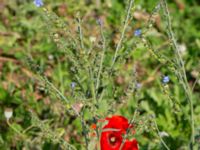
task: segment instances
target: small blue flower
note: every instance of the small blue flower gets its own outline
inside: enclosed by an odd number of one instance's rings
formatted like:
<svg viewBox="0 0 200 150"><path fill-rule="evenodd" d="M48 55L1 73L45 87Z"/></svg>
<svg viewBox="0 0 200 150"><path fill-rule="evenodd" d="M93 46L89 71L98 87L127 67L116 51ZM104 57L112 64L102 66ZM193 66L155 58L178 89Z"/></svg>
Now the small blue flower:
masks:
<svg viewBox="0 0 200 150"><path fill-rule="evenodd" d="M72 82L71 84L71 88L74 89L76 85L76 82Z"/></svg>
<svg viewBox="0 0 200 150"><path fill-rule="evenodd" d="M162 80L163 83L166 84L170 81L169 76L164 76Z"/></svg>
<svg viewBox="0 0 200 150"><path fill-rule="evenodd" d="M136 29L134 32L135 37L136 36L140 36L142 32L141 29Z"/></svg>
<svg viewBox="0 0 200 150"><path fill-rule="evenodd" d="M43 5L43 1L41 0L34 0L34 4L38 7L44 6Z"/></svg>

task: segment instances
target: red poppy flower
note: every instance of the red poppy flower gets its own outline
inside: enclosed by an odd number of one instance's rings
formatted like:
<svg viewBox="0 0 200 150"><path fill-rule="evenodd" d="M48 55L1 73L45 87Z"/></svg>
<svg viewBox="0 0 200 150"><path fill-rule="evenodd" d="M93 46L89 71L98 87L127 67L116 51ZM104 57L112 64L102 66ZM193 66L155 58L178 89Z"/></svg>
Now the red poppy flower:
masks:
<svg viewBox="0 0 200 150"><path fill-rule="evenodd" d="M100 145L101 143L101 150L119 150L122 143L123 138L122 135L125 134L127 129L133 126L129 125L128 121L125 117L121 116L113 116L110 118L106 118L107 121L108 119L108 124L103 127L103 130L101 134ZM122 148L122 150L138 150L138 145L136 140L134 139L130 141L129 140L125 140L125 142Z"/></svg>

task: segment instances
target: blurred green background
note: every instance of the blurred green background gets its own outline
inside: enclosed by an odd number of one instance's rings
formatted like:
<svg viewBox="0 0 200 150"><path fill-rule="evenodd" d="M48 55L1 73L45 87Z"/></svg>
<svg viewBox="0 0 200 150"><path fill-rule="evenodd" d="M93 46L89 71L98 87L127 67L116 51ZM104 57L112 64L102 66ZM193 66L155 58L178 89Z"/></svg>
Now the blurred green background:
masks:
<svg viewBox="0 0 200 150"><path fill-rule="evenodd" d="M13 116L11 119L12 126L20 131L22 131L31 125L31 121L30 110L34 110L41 120L47 119L51 120L51 129L61 129L63 138L71 143L76 143L76 146L80 148L83 141L81 138L80 120L68 115L65 110L65 106L53 96L48 93L40 82L34 78L35 75L26 64L26 58L31 55L34 59L42 68L45 74L61 91L67 95L71 93L70 85L73 80L72 76L68 71L68 61L58 49L50 37L50 35L45 25L46 23L42 16L42 9L35 7L32 0L0 0L0 150L19 149L58 149L58 144L55 144L48 140L42 139L42 136L33 134L36 132L28 133L25 138L21 136L8 126L4 114L6 108L13 108ZM136 65L138 80L142 86L139 92L139 97L144 100L141 101L141 115L156 113L156 120L160 131L167 133L163 138L171 149L178 150L188 149L187 145L190 137L189 107L183 92L174 74L168 71L166 67L153 58L147 50L141 46L136 50L129 46L133 40L125 40L124 45L131 50L130 55L134 56L134 61ZM200 143L200 82L199 78L200 62L200 2L197 0L172 0L168 2L170 11L172 18L172 25L180 47L180 52L185 64L188 80L191 88L197 80L193 92L194 112L196 143L196 149ZM121 26L125 12L126 0L44 0L45 7L54 12L60 17L67 21L71 31L76 31L76 25L74 21L75 16L79 11L83 19L83 32L88 43L91 37L98 37L99 33L97 27L96 18L102 18L104 25L104 30L110 49L108 51L113 52L115 42L119 37L119 27ZM158 0L136 0L133 13L133 20L130 24L127 35L130 39L135 29L144 28L150 13L157 4ZM157 15L155 25L149 30L148 34L153 46L169 57L172 53L165 45L169 43L167 37L161 16ZM136 135L141 150L152 149L164 149L158 137L155 132L145 132ZM171 94L181 103L181 113L175 114L167 97L163 94L161 86L161 79L163 75L167 75L171 78L169 85ZM133 116L135 105L133 101L129 101L124 105L119 110L117 106L114 111L129 118ZM116 76L115 83L119 90L115 95L119 96L120 91L127 82L125 76L127 70L124 69ZM137 42L141 43L139 38Z"/></svg>

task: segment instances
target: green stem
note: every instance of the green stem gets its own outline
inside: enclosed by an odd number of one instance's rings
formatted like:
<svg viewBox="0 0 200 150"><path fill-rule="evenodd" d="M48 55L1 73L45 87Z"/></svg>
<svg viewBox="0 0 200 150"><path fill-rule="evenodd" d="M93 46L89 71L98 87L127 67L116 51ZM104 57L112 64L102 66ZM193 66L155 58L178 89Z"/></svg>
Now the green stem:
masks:
<svg viewBox="0 0 200 150"><path fill-rule="evenodd" d="M100 25L101 39L102 37L103 45L103 51L101 56L100 65L97 77L96 88L96 96L98 91L100 81L100 77L102 72L103 65L104 55L105 57L106 44L105 39L102 28L102 25Z"/></svg>
<svg viewBox="0 0 200 150"><path fill-rule="evenodd" d="M65 100L65 102L69 104L69 100L55 87L46 77L42 77L46 84L47 83L60 97L64 100ZM75 109L72 105L71 107L77 116L81 116L80 115L76 110L76 107Z"/></svg>
<svg viewBox="0 0 200 150"><path fill-rule="evenodd" d="M136 115L138 111L137 108L134 113L134 115L129 124L129 126L127 130L125 135L123 137L122 142L120 146L119 150L123 150L122 149L125 143L125 141L130 131L131 127L131 126L134 122L136 117Z"/></svg>
<svg viewBox="0 0 200 150"><path fill-rule="evenodd" d="M9 126L10 127L17 133L21 136L24 137L24 134L23 134L11 124L10 123L9 119L7 119L7 123Z"/></svg>
<svg viewBox="0 0 200 150"><path fill-rule="evenodd" d="M161 141L164 146L167 150L171 150L170 149L162 138L160 134L160 132L156 122L154 118L154 122L156 130Z"/></svg>
<svg viewBox="0 0 200 150"><path fill-rule="evenodd" d="M122 44L125 34L128 24L129 19L131 15L129 14L131 14L131 10L133 6L134 0L129 0L128 9L127 10L127 14L125 19L124 24L120 38L120 39L115 50L115 52L112 63L111 67L111 71L116 61L118 55L118 51L120 50Z"/></svg>
<svg viewBox="0 0 200 150"><path fill-rule="evenodd" d="M190 149L193 150L193 146L195 142L194 132L195 128L194 123L193 104L192 96L192 92L188 83L188 82L184 65L184 63L180 54L176 39L172 30L171 19L170 20L170 15L167 4L166 0L160 0L162 1L162 5L164 10L164 14L166 18L168 29L168 35L170 40L171 38L172 43L175 53L175 57L178 68L181 68L179 69L178 70L178 76L182 83L183 88L186 94L187 98L189 102L190 110L190 119L192 131L191 132Z"/></svg>
<svg viewBox="0 0 200 150"><path fill-rule="evenodd" d="M83 110L81 114L81 116L80 114L82 128L85 140L86 146L86 150L90 150L89 149L88 146L89 148L89 143L87 133L87 129L86 125L84 121Z"/></svg>
<svg viewBox="0 0 200 150"><path fill-rule="evenodd" d="M83 37L82 28L81 24L81 20L80 17L77 18L78 26L79 38L82 50L84 50Z"/></svg>

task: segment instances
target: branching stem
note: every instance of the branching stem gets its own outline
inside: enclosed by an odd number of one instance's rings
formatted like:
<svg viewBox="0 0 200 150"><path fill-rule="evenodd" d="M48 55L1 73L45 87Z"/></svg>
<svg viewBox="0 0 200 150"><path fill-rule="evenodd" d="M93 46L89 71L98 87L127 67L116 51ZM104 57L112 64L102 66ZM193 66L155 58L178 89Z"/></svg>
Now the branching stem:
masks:
<svg viewBox="0 0 200 150"><path fill-rule="evenodd" d="M168 32L168 36L172 43L173 49L174 47L175 55L176 65L178 66L177 75L186 94L186 96L188 100L190 108L190 114L191 130L191 140L189 146L191 150L193 150L193 146L195 141L194 134L195 127L194 124L193 104L192 96L192 92L190 87L188 83L188 82L184 65L184 63L180 54L180 52L175 36L173 31L172 28L170 15L167 4L166 0L161 0L162 4L161 2L163 8L165 17L166 17Z"/></svg>

